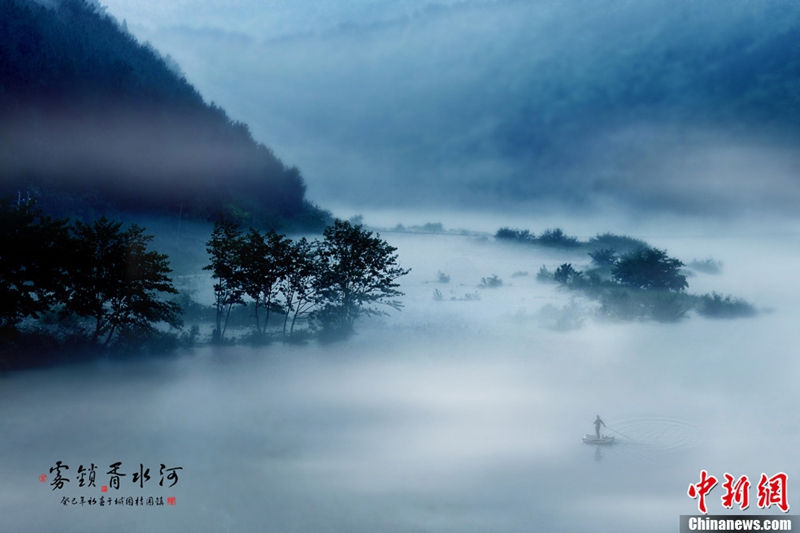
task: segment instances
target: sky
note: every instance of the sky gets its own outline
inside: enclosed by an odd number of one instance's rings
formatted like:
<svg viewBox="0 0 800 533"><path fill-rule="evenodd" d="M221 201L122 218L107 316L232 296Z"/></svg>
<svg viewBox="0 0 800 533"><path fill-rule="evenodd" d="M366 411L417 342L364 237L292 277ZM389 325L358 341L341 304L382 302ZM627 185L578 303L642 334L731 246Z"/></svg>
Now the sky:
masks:
<svg viewBox="0 0 800 533"><path fill-rule="evenodd" d="M737 83L745 88L752 52L765 39L788 32L799 11L780 1L767 10L763 2L740 0L735 2L527 1L504 0L455 2L422 1L184 1L170 2L108 0L107 12L126 24L130 32L176 60L188 79L208 101L217 102L235 119L248 123L257 140L270 146L285 163L301 168L311 201L342 211L421 208L499 212L612 213L620 209L638 212L720 217L768 212L786 215L795 212L800 198L798 151L773 130L757 131L734 115L743 107L758 112L758 91L737 93ZM727 74L714 86L715 68ZM718 58L730 58L731 64L713 65ZM691 70L694 64L702 64L702 75Z"/></svg>

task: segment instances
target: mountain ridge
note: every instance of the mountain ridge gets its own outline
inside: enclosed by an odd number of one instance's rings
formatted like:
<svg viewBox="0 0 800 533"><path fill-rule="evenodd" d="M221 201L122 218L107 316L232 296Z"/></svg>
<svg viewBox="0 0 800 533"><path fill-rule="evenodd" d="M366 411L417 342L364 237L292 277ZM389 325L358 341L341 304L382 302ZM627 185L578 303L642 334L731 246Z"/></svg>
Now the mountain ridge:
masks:
<svg viewBox="0 0 800 533"><path fill-rule="evenodd" d="M32 192L44 207L61 214L107 206L132 212L175 211L206 218L227 210L247 220L258 216L265 226L277 226L295 218L319 226L324 214L305 199L305 184L298 168L285 165L268 147L254 140L247 125L231 120L222 108L205 102L199 92L184 78L171 58L162 56L150 45L140 43L96 3L85 0L64 0L53 6L22 0L1 0L0 9L0 194L17 196L18 191Z"/></svg>

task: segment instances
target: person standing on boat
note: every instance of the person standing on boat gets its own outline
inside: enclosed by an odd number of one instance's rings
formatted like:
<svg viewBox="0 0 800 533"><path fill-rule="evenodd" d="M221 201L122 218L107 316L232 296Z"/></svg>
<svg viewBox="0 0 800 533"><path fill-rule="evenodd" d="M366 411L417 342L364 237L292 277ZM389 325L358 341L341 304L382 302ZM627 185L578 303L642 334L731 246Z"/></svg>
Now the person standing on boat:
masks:
<svg viewBox="0 0 800 533"><path fill-rule="evenodd" d="M607 427L598 415L594 423L596 430L596 437L599 441L600 439L600 426Z"/></svg>

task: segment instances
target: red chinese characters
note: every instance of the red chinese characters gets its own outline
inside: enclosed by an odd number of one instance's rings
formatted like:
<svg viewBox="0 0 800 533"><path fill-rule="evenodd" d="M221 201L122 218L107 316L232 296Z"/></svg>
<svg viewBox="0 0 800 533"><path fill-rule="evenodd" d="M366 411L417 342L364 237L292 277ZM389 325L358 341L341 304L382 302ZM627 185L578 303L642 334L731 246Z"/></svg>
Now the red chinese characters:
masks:
<svg viewBox="0 0 800 533"><path fill-rule="evenodd" d="M749 506L749 491L750 483L748 478L745 474L734 483L734 476L726 472L724 476L726 480L722 485L726 492L721 498L723 507L730 509L735 501L741 510L746 510Z"/></svg>
<svg viewBox="0 0 800 533"><path fill-rule="evenodd" d="M788 479L786 473L780 472L769 478L767 478L766 474L762 473L758 486L758 502L757 504L759 508L767 508L774 504L784 513L789 511L787 488Z"/></svg>
<svg viewBox="0 0 800 533"><path fill-rule="evenodd" d="M705 500L705 497L716 485L718 481L714 476L709 476L705 470L701 470L700 483L690 485L687 492L689 497L694 499L698 499L698 508L701 513L707 514L707 508Z"/></svg>
<svg viewBox="0 0 800 533"><path fill-rule="evenodd" d="M775 504L783 513L789 512L788 495L788 477L784 472L780 472L769 478L762 472L757 488L758 492L757 506L763 510ZM725 491L721 498L722 507L729 509L733 508L734 503L738 505L741 510L746 510L749 506L749 498L750 482L748 476L744 475L737 479L729 473L725 473L722 486ZM698 508L701 513L707 514L706 497L717 484L718 479L702 470L700 476L700 481L689 486L687 493L690 498L698 500Z"/></svg>

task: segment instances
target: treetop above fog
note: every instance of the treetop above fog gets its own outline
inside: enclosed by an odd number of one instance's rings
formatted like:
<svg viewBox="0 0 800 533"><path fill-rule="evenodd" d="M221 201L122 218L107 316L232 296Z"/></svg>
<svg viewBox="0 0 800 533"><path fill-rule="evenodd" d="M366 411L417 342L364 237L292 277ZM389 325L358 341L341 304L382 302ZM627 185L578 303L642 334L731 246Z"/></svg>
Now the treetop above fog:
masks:
<svg viewBox="0 0 800 533"><path fill-rule="evenodd" d="M649 290L664 290L680 292L688 287L686 276L680 273L680 269L685 264L677 259L668 257L666 251L659 250L654 248L647 248L631 252L625 255L614 264L611 275L614 280L621 284L632 287Z"/></svg>
<svg viewBox="0 0 800 533"><path fill-rule="evenodd" d="M385 314L378 305L399 309L402 305L397 298L403 295L396 280L410 271L399 266L395 248L359 225L337 220L326 228L321 240L308 241L302 238L294 242L272 231L263 234L251 228L246 235L230 221L218 221L206 246L212 262L204 268L210 270L215 281L216 327L213 340L220 341L224 339L232 307L245 304L245 295L252 301L257 334L261 336L265 334L271 311L284 314L283 333L291 335L298 317L307 314L324 333L338 336L352 331L355 320L360 316ZM259 315L261 308L264 312L263 322Z"/></svg>
<svg viewBox="0 0 800 533"><path fill-rule="evenodd" d="M113 222L103 216L91 223L76 221L69 225L66 220L51 219L31 204L12 205L9 201L0 201L0 220L4 230L0 239L0 286L4 294L0 308L0 339L16 337L18 324L29 318L34 319L47 312L55 312L62 317L70 315L90 319L91 343L108 345L124 334L145 337L155 332L154 326L161 322L173 327L181 326L180 309L176 303L163 300L161 296L178 293L172 284L167 256L147 249L153 237L145 234L144 229L134 224L123 230L121 222Z"/></svg>

